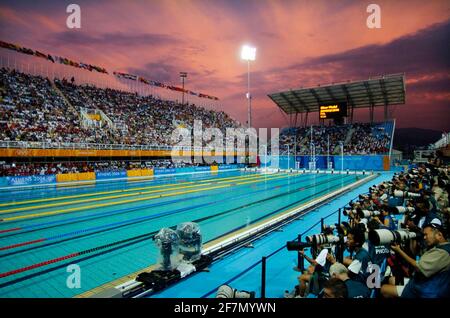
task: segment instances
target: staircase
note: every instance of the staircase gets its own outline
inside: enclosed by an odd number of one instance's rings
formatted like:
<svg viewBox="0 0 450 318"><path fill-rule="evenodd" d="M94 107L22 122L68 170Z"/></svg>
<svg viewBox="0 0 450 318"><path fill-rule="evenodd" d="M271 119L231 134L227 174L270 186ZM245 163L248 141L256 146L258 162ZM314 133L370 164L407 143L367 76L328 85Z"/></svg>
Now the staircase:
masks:
<svg viewBox="0 0 450 318"><path fill-rule="evenodd" d="M65 102L70 110L75 114L79 114L78 110L76 110L76 109L66 97L62 91L58 88L54 81L50 81L51 85L54 90Z"/></svg>
<svg viewBox="0 0 450 318"><path fill-rule="evenodd" d="M119 130L123 131L123 129L117 127L117 123L115 120L114 122L99 108L98 108L89 96L83 89L81 86L79 87L86 99L90 101L90 105L89 105L93 110L90 111L96 113L94 114L99 114L101 119L100 120L101 123L106 122L108 127L112 130ZM93 121L91 120L89 116L89 120Z"/></svg>

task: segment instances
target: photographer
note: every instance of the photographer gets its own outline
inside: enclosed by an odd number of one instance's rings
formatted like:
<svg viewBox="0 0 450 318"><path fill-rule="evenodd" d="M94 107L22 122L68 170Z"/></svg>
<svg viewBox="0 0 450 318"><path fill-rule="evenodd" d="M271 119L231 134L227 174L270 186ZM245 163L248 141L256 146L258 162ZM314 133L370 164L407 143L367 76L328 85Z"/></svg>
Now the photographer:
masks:
<svg viewBox="0 0 450 318"><path fill-rule="evenodd" d="M388 284L382 285L381 292L384 297L398 297L411 298L415 297L424 298L431 298L450 297L450 244L439 220L435 219L424 227L424 240L428 250L417 261L408 255L396 244L392 244L391 248L416 270L415 275L407 282L405 286L396 286L392 276Z"/></svg>
<svg viewBox="0 0 450 318"><path fill-rule="evenodd" d="M311 265L309 266L307 271L298 277L299 284L298 287L298 296L305 297L306 291L308 287L311 291L311 287L310 285L313 280L313 276L317 275L319 285L325 281L323 273L327 273L331 264L331 263L327 261L328 249L322 249L316 259L312 259L305 254L304 250L300 250L299 252ZM321 288L316 286L318 290L313 291L317 294Z"/></svg>
<svg viewBox="0 0 450 318"><path fill-rule="evenodd" d="M360 227L356 227L349 230L347 237L347 247L352 254L354 254L353 257L344 257L343 263L348 269L352 278L355 280L365 284L368 276L367 269L371 262L370 257L367 250L362 247L365 242L365 234ZM331 255L327 258L332 264L336 263L336 259Z"/></svg>
<svg viewBox="0 0 450 318"><path fill-rule="evenodd" d="M431 191L432 191L434 199L436 202L436 206L438 210L442 210L448 207L449 205L449 201L448 192L446 184L447 184L447 180L445 180L441 177L435 179L437 179L438 180L433 180L432 185Z"/></svg>
<svg viewBox="0 0 450 318"><path fill-rule="evenodd" d="M330 268L329 272L331 278L336 278L344 282L347 288L348 298L370 298L370 291L366 284L361 283L361 282L350 279L348 274L348 270L343 264L336 262Z"/></svg>
<svg viewBox="0 0 450 318"><path fill-rule="evenodd" d="M324 283L324 287L323 291L322 298L349 298L348 295L348 290L346 284L341 280L336 278L332 278Z"/></svg>
<svg viewBox="0 0 450 318"><path fill-rule="evenodd" d="M384 262L390 255L389 245L383 244L378 245L372 244L369 239L364 246L368 252L372 263L381 266ZM392 230L379 223L381 222L373 219L369 221L367 227L369 231L377 230L382 228Z"/></svg>
<svg viewBox="0 0 450 318"><path fill-rule="evenodd" d="M407 225L410 230L415 231L419 231L429 224L432 220L437 218L437 214L430 211L430 205L429 201L423 198L421 198L415 201L415 213L407 217Z"/></svg>
<svg viewBox="0 0 450 318"><path fill-rule="evenodd" d="M394 230L396 229L396 225L386 206L383 206L380 210L381 214L380 217L376 216L374 216L373 215L372 220L376 221L379 225L390 230Z"/></svg>

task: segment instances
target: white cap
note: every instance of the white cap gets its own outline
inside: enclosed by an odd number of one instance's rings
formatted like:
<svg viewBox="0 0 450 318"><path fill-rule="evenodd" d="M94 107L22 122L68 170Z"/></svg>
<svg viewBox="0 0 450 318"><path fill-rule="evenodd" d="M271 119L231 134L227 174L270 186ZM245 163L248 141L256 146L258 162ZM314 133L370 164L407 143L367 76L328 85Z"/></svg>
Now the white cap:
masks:
<svg viewBox="0 0 450 318"><path fill-rule="evenodd" d="M442 226L442 223L440 219L436 218L434 218L430 223L430 224L438 226Z"/></svg>
<svg viewBox="0 0 450 318"><path fill-rule="evenodd" d="M325 266L327 254L328 254L328 249L324 249L319 253L318 257L315 260L317 263L323 267Z"/></svg>
<svg viewBox="0 0 450 318"><path fill-rule="evenodd" d="M362 265L362 263L358 260L353 260L351 264L348 266L348 270L355 274L358 274L360 272Z"/></svg>
<svg viewBox="0 0 450 318"><path fill-rule="evenodd" d="M385 201L383 200L387 200L387 196L388 197L386 193L384 193L380 198L380 200Z"/></svg>

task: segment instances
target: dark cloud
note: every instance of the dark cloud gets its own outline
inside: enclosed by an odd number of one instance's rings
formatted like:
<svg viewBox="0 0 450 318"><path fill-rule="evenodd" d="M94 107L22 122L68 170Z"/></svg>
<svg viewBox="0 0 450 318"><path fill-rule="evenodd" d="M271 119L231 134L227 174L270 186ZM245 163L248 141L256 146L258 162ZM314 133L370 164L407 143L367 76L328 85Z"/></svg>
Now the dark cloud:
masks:
<svg viewBox="0 0 450 318"><path fill-rule="evenodd" d="M426 79L415 82L407 85L409 90L416 94L421 93L432 93L430 92L439 93L448 93L450 88L450 74L441 74L443 75L436 78Z"/></svg>
<svg viewBox="0 0 450 318"><path fill-rule="evenodd" d="M405 73L407 82L407 103L394 109L400 127L419 123L423 124L424 113L426 109L426 124L433 127L448 127L449 116L442 116L444 110L450 107L448 92L450 84L450 20L444 23L437 24L409 35L401 37L386 44L372 45L365 46L339 53L309 58L304 61L281 68L276 68L252 73L253 95L260 98L279 89L295 88L348 80L354 80L367 78L371 76L394 73ZM272 120L268 120L262 115L260 125L273 126L274 122L286 126L285 119L274 111ZM239 75L239 80L242 84L246 83L246 73ZM368 120L363 112L361 119ZM273 83L279 83L276 89Z"/></svg>
<svg viewBox="0 0 450 318"><path fill-rule="evenodd" d="M128 71L129 73L138 75L148 79L155 80L166 83L179 83L179 72L181 71L180 67L176 65L163 62L151 62L142 67L138 68L129 68Z"/></svg>
<svg viewBox="0 0 450 318"><path fill-rule="evenodd" d="M314 77L314 81L329 79L331 74L332 81L341 81L345 79L362 79L370 76L394 73L406 73L406 77L416 77L443 71L450 69L450 20L444 23L437 24L413 34L401 37L391 42L381 45L369 45L339 53L310 58L301 63L291 65L284 68L275 68L270 71L282 74L296 72L300 75L299 82L309 82L309 73L323 71L324 75Z"/></svg>
<svg viewBox="0 0 450 318"><path fill-rule="evenodd" d="M131 34L116 32L118 33L108 33L95 35L85 32L79 32L65 31L63 32L56 33L44 41L51 45L69 45L67 44L76 45L105 45L118 47L123 46L123 47L150 46L159 47L167 45L179 44L183 44L184 41L173 36L163 34L151 33Z"/></svg>

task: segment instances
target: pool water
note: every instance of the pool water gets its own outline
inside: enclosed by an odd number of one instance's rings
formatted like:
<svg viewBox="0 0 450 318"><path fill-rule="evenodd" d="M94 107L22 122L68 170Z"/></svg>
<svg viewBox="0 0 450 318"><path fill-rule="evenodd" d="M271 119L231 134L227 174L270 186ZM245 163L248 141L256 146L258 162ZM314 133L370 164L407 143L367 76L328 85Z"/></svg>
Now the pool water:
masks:
<svg viewBox="0 0 450 318"><path fill-rule="evenodd" d="M261 174L253 172L229 171L172 176L135 181L120 181L63 187L58 186L29 189L7 189L0 192L0 276L0 297L72 297L150 266L158 260L158 250L151 238L163 227L171 227L183 222L193 221L200 225L204 244L235 231L242 229L355 182L359 177L355 175L309 174ZM78 265L81 272L79 289L67 284L71 274L67 267L72 264Z"/></svg>

